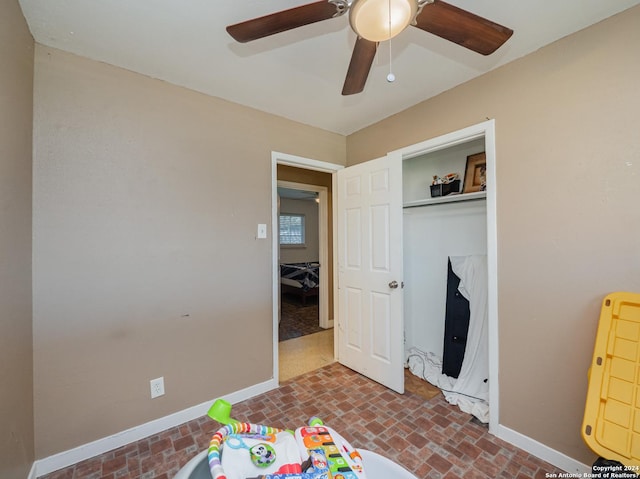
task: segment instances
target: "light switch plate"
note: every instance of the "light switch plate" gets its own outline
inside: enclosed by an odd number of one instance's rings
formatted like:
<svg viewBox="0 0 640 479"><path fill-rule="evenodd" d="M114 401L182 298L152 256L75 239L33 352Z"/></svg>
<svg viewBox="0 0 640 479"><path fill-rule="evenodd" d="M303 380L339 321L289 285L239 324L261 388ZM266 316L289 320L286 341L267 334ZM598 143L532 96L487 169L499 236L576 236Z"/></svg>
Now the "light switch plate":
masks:
<svg viewBox="0 0 640 479"><path fill-rule="evenodd" d="M257 234L257 238L260 239L266 239L267 237L267 225L265 224L258 224Z"/></svg>

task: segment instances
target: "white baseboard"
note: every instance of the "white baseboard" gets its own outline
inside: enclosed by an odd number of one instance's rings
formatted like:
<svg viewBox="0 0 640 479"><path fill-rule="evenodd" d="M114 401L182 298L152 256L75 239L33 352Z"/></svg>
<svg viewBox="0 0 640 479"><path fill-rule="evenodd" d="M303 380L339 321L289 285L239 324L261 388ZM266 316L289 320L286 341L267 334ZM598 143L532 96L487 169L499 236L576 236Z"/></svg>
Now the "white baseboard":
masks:
<svg viewBox="0 0 640 479"><path fill-rule="evenodd" d="M31 468L27 479L36 479L36 462L34 462Z"/></svg>
<svg viewBox="0 0 640 479"><path fill-rule="evenodd" d="M498 425L495 436L555 466L564 471L577 474L581 477L586 477L586 473L591 473L591 467L580 462L533 439L506 427L502 425Z"/></svg>
<svg viewBox="0 0 640 479"><path fill-rule="evenodd" d="M205 415L210 407L214 399L189 408L115 434L69 450L38 460L33 464L29 479L35 478L74 464L161 432ZM223 398L234 404L277 388L278 384L275 378L264 382L224 396Z"/></svg>

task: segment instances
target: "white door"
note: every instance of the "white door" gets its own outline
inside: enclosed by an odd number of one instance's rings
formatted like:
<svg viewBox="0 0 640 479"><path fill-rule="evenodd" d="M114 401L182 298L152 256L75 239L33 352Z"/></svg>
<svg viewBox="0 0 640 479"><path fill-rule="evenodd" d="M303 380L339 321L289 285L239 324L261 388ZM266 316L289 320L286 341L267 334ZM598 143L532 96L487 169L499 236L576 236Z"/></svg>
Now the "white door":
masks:
<svg viewBox="0 0 640 479"><path fill-rule="evenodd" d="M402 178L401 158L397 155L366 162L338 171L337 217L338 293L338 348L339 362L352 369L400 393L404 393L403 352L404 325L403 320L402 259Z"/></svg>

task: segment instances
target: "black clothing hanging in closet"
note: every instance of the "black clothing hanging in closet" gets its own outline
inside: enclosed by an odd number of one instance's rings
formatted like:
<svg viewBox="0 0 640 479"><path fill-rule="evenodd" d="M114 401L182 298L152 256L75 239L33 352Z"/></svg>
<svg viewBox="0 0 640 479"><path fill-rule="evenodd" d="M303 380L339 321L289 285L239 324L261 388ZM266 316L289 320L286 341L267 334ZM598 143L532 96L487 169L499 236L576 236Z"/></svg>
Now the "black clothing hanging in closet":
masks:
<svg viewBox="0 0 640 479"><path fill-rule="evenodd" d="M453 272L450 259L449 258L448 263L447 288L445 322L444 345L442 368L442 373L453 378L458 378L464 357L469 326L470 314L469 302L458 290L460 278Z"/></svg>

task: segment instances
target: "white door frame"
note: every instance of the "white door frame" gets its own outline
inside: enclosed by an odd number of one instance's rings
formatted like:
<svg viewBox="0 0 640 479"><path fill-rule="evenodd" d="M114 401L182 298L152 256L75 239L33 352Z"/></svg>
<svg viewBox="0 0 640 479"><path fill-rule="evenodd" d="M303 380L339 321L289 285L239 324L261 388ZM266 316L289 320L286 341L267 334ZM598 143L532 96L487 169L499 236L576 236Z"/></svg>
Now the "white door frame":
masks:
<svg viewBox="0 0 640 479"><path fill-rule="evenodd" d="M489 399L490 409L489 432L496 435L499 425L499 347L498 312L497 263L498 259L497 236L496 162L495 139L495 120L488 120L481 123L388 153L404 160L440 150L475 139L484 137L485 141L487 193L486 197L487 207L487 250L488 272L488 337L489 359Z"/></svg>
<svg viewBox="0 0 640 479"><path fill-rule="evenodd" d="M318 239L319 253L318 260L320 265L326 267L328 260L328 187L300 183L277 180L277 186L279 187L301 191L309 191L318 193ZM329 282L326 274L319 274L319 326L324 329L332 328L334 323L333 316L330 319L328 308L329 304L328 297L329 299L328 288ZM274 229L274 236L278 230ZM275 214L279 215L279 211Z"/></svg>
<svg viewBox="0 0 640 479"><path fill-rule="evenodd" d="M272 367L274 380L279 384L279 353L278 349L279 287L279 270L278 257L279 251L278 224L278 212L277 189L278 184L277 175L277 168L279 164L328 173L332 174L332 195L335 199L336 181L335 172L345 167L344 166L327 162L297 156L279 152L272 151L272 223L271 227L272 235L272 300L273 308L272 312L273 320L273 363ZM335 253L333 257L334 310L330 316L335 318L337 303L335 299L337 294L337 261ZM333 235L332 240L335 245L337 231L335 214L333 216Z"/></svg>

